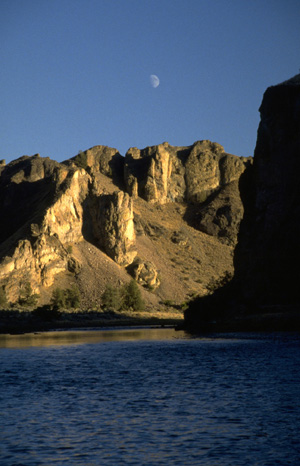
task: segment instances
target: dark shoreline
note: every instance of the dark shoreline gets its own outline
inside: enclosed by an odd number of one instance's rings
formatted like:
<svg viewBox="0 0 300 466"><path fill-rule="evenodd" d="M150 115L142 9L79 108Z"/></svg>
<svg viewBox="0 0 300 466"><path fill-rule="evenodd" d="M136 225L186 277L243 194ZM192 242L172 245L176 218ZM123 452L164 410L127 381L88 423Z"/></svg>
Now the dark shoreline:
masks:
<svg viewBox="0 0 300 466"><path fill-rule="evenodd" d="M70 314L49 320L34 316L29 313L18 313L15 311L0 311L0 335L5 335L9 334L14 335L38 332L44 332L64 330L82 330L115 328L162 327L171 327L177 330L182 330L192 335L212 333L253 332L300 332L300 319L298 313L257 315L240 318L221 321L207 322L199 322L193 325L187 325L183 319L149 317L145 318L118 316L103 313L96 315L89 315L84 313L76 314ZM4 312L7 314L3 317Z"/></svg>
<svg viewBox="0 0 300 466"><path fill-rule="evenodd" d="M92 329L103 329L107 328L152 326L161 327L181 327L184 319L178 319L162 317L163 318L153 317L132 317L117 315L112 312L103 313L91 312L69 313L62 313L57 316L40 316L36 315L32 312L23 312L22 311L0 311L0 335L12 334L13 335L37 332L44 332L57 330Z"/></svg>
<svg viewBox="0 0 300 466"><path fill-rule="evenodd" d="M210 333L223 332L279 332L283 331L292 332L300 332L300 316L297 310L286 312L269 312L239 316L228 319L223 319L212 321L199 321L195 320L191 322L184 321L183 325L178 327L181 329L193 334L206 332Z"/></svg>

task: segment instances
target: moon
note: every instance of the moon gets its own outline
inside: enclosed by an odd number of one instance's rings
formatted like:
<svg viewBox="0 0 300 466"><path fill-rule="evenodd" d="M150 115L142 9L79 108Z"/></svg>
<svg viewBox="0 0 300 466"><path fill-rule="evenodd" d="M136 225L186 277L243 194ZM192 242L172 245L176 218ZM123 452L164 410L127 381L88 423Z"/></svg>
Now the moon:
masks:
<svg viewBox="0 0 300 466"><path fill-rule="evenodd" d="M153 75L150 75L150 81L151 85L153 88L157 88L159 86L160 82L159 78L155 75L151 74Z"/></svg>

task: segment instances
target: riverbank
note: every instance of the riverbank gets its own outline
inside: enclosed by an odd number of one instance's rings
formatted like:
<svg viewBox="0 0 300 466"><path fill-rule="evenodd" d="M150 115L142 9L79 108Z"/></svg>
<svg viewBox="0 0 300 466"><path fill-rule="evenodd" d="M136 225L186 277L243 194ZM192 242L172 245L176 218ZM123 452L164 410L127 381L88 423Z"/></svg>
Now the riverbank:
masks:
<svg viewBox="0 0 300 466"><path fill-rule="evenodd" d="M263 306L257 307L256 312L252 311L251 313L243 312L238 313L227 318L221 318L213 320L205 320L197 315L188 316L179 328L195 334L206 332L254 332L295 331L300 331L300 314L298 308L293 305L287 306L277 305L271 306Z"/></svg>
<svg viewBox="0 0 300 466"><path fill-rule="evenodd" d="M165 312L161 311L153 312L119 312L109 311L105 312L93 311L60 311L56 312L38 309L34 311L10 310L0 311L0 334L17 334L57 330L67 330L89 328L123 327L148 326L181 326L183 322L183 314L179 311L173 311Z"/></svg>

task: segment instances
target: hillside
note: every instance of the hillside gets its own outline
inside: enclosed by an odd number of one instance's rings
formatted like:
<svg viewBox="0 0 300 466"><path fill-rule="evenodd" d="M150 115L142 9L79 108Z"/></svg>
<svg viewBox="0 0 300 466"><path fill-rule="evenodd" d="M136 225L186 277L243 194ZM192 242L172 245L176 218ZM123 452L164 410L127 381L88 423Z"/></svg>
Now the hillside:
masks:
<svg viewBox="0 0 300 466"><path fill-rule="evenodd" d="M203 296L210 291L212 284L225 274L233 274L233 253L243 213L243 205L240 198L239 183L242 174L251 166L252 160L225 153L223 147L209 141L199 141L188 147L174 147L166 143L143 149L131 148L123 158L117 150L103 146L96 146L62 163L36 155L22 157L6 165L3 160L0 165L0 287L8 302L6 306L15 309L20 307L20 295L26 283L30 283L33 292L39 294L39 306L49 304L54 289L77 286L81 296L81 309L101 309L101 297L107 284L119 287L135 278L143 295L148 313L174 310L173 304L180 310L183 303L196 296Z"/></svg>

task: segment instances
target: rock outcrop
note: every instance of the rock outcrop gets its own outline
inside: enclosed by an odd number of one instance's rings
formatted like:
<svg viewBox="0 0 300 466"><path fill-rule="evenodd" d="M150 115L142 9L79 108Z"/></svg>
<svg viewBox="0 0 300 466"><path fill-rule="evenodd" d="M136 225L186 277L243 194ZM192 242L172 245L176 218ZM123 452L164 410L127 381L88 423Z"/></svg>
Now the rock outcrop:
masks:
<svg viewBox="0 0 300 466"><path fill-rule="evenodd" d="M112 194L102 195L98 198L98 207L96 215L93 219L94 231L94 235L100 246L106 253L110 257L119 265L126 266L132 263L137 253L135 246L135 236L133 208L133 202L129 195L121 191L117 191Z"/></svg>
<svg viewBox="0 0 300 466"><path fill-rule="evenodd" d="M24 156L6 165L2 160L0 164L0 214L2 227L0 231L0 287L4 287L9 303L17 302L21 287L29 282L34 292L39 293L54 286L59 276L64 277L67 284L78 277L79 284L87 274L84 264L95 267L96 262L90 259L87 264L78 247L77 256L71 249L82 242L93 244L103 254L132 275L145 289L154 291L161 287L165 296L169 297L171 286L162 285L158 269L165 268L165 275L172 276L160 256L166 257L176 253L176 248L190 260L196 261L191 276L195 275L201 259L195 259L198 253L193 248L192 234L183 235L182 228L185 224L212 236L231 247L235 242L243 212L239 195L238 180L252 161L225 153L223 147L209 141L199 141L189 147L174 147L166 143L140 150L132 147L123 158L116 149L103 146L95 146L62 163L38 156ZM185 297L198 287L202 294L206 285L198 285L194 278L190 288L179 283L181 279L172 277L176 295ZM223 271L225 266L232 267L227 260L220 265L210 266L210 253L202 261L209 264L208 276L214 274L214 267ZM172 220L166 223L162 211L165 206L168 218L168 205L178 205L171 216ZM171 269L176 268L183 274L181 263L172 257ZM152 209L161 215L161 222L149 213ZM165 244L159 256L156 251L159 244ZM188 280L187 265L182 279ZM149 207L143 207L138 201L143 199ZM196 238L202 244L202 232ZM226 250L225 256L231 257L231 252ZM141 206L134 210L134 202ZM97 261L97 267L101 267L101 261ZM88 293L93 293L90 286Z"/></svg>
<svg viewBox="0 0 300 466"><path fill-rule="evenodd" d="M89 174L93 176L94 182L98 177L100 173L113 179L116 185L123 184L124 158L117 149L101 145L97 145L85 151L81 151L74 157L64 162L67 165L74 164L80 168L84 168Z"/></svg>
<svg viewBox="0 0 300 466"><path fill-rule="evenodd" d="M141 258L137 257L134 261L128 268L129 272L135 280L143 286L153 291L159 287L160 283L159 275L157 270L153 263L149 261L143 261Z"/></svg>
<svg viewBox="0 0 300 466"><path fill-rule="evenodd" d="M227 329L287 329L291 330L300 328L299 297L298 287L299 281L300 195L299 173L300 167L300 74L280 85L269 87L265 92L260 109L261 119L258 130L253 167L241 176L239 182L245 212L240 227L239 238L234 254L235 275L232 281L221 286L213 295L203 299L197 299L190 306L185 315L186 327L195 330L204 329L209 322L215 329L213 322L217 322L218 328Z"/></svg>
<svg viewBox="0 0 300 466"><path fill-rule="evenodd" d="M124 175L127 192L134 198L140 196L148 202L161 205L171 202L185 202L189 205L186 218L193 226L210 235L218 237L222 241L232 244L236 243L240 222L243 216L243 205L240 198L238 182L243 172L253 163L251 158L238 157L224 152L224 148L219 144L204 140L187 147L174 147L166 143L140 150L133 148L129 149L125 157Z"/></svg>
<svg viewBox="0 0 300 466"><path fill-rule="evenodd" d="M186 217L190 219L191 224L196 228L205 233L216 237L221 241L227 244L235 245L237 241L240 224L244 213L244 209L240 195L239 182L238 180L234 180L221 188L205 202L199 206L196 207L192 206L187 209Z"/></svg>
<svg viewBox="0 0 300 466"><path fill-rule="evenodd" d="M149 147L142 150L133 147L127 151L125 158L125 182L128 193L134 197L138 195L150 203L164 204L168 202L179 202L186 201L190 203L203 203L209 195L215 192L223 186L239 178L249 164L251 159L240 157L225 153L223 147L219 144L204 140L187 147L179 147L171 146L166 142L157 146Z"/></svg>
<svg viewBox="0 0 300 466"><path fill-rule="evenodd" d="M299 182L300 164L300 74L289 80L276 86L269 87L265 92L260 109L261 119L258 130L254 159L254 169L252 181L253 189L253 196L249 199L247 188L242 190L244 202L247 207L246 215L241 230L239 243L235 253L235 259L236 276L242 285L244 297L258 302L273 303L279 303L299 302L298 284L299 280L299 259L300 215L300 186Z"/></svg>
<svg viewBox="0 0 300 466"><path fill-rule="evenodd" d="M87 195L90 176L82 169L68 169L64 166L47 158L34 157L23 157L5 167L1 174L1 204L0 209L2 221L0 254L2 258L0 266L0 280L5 286L7 296L10 302L14 302L18 298L20 286L26 282L30 282L33 290L38 292L40 287L48 287L52 285L56 275L70 269L76 270L80 267L67 251L67 244L76 242L82 239L83 202Z"/></svg>

